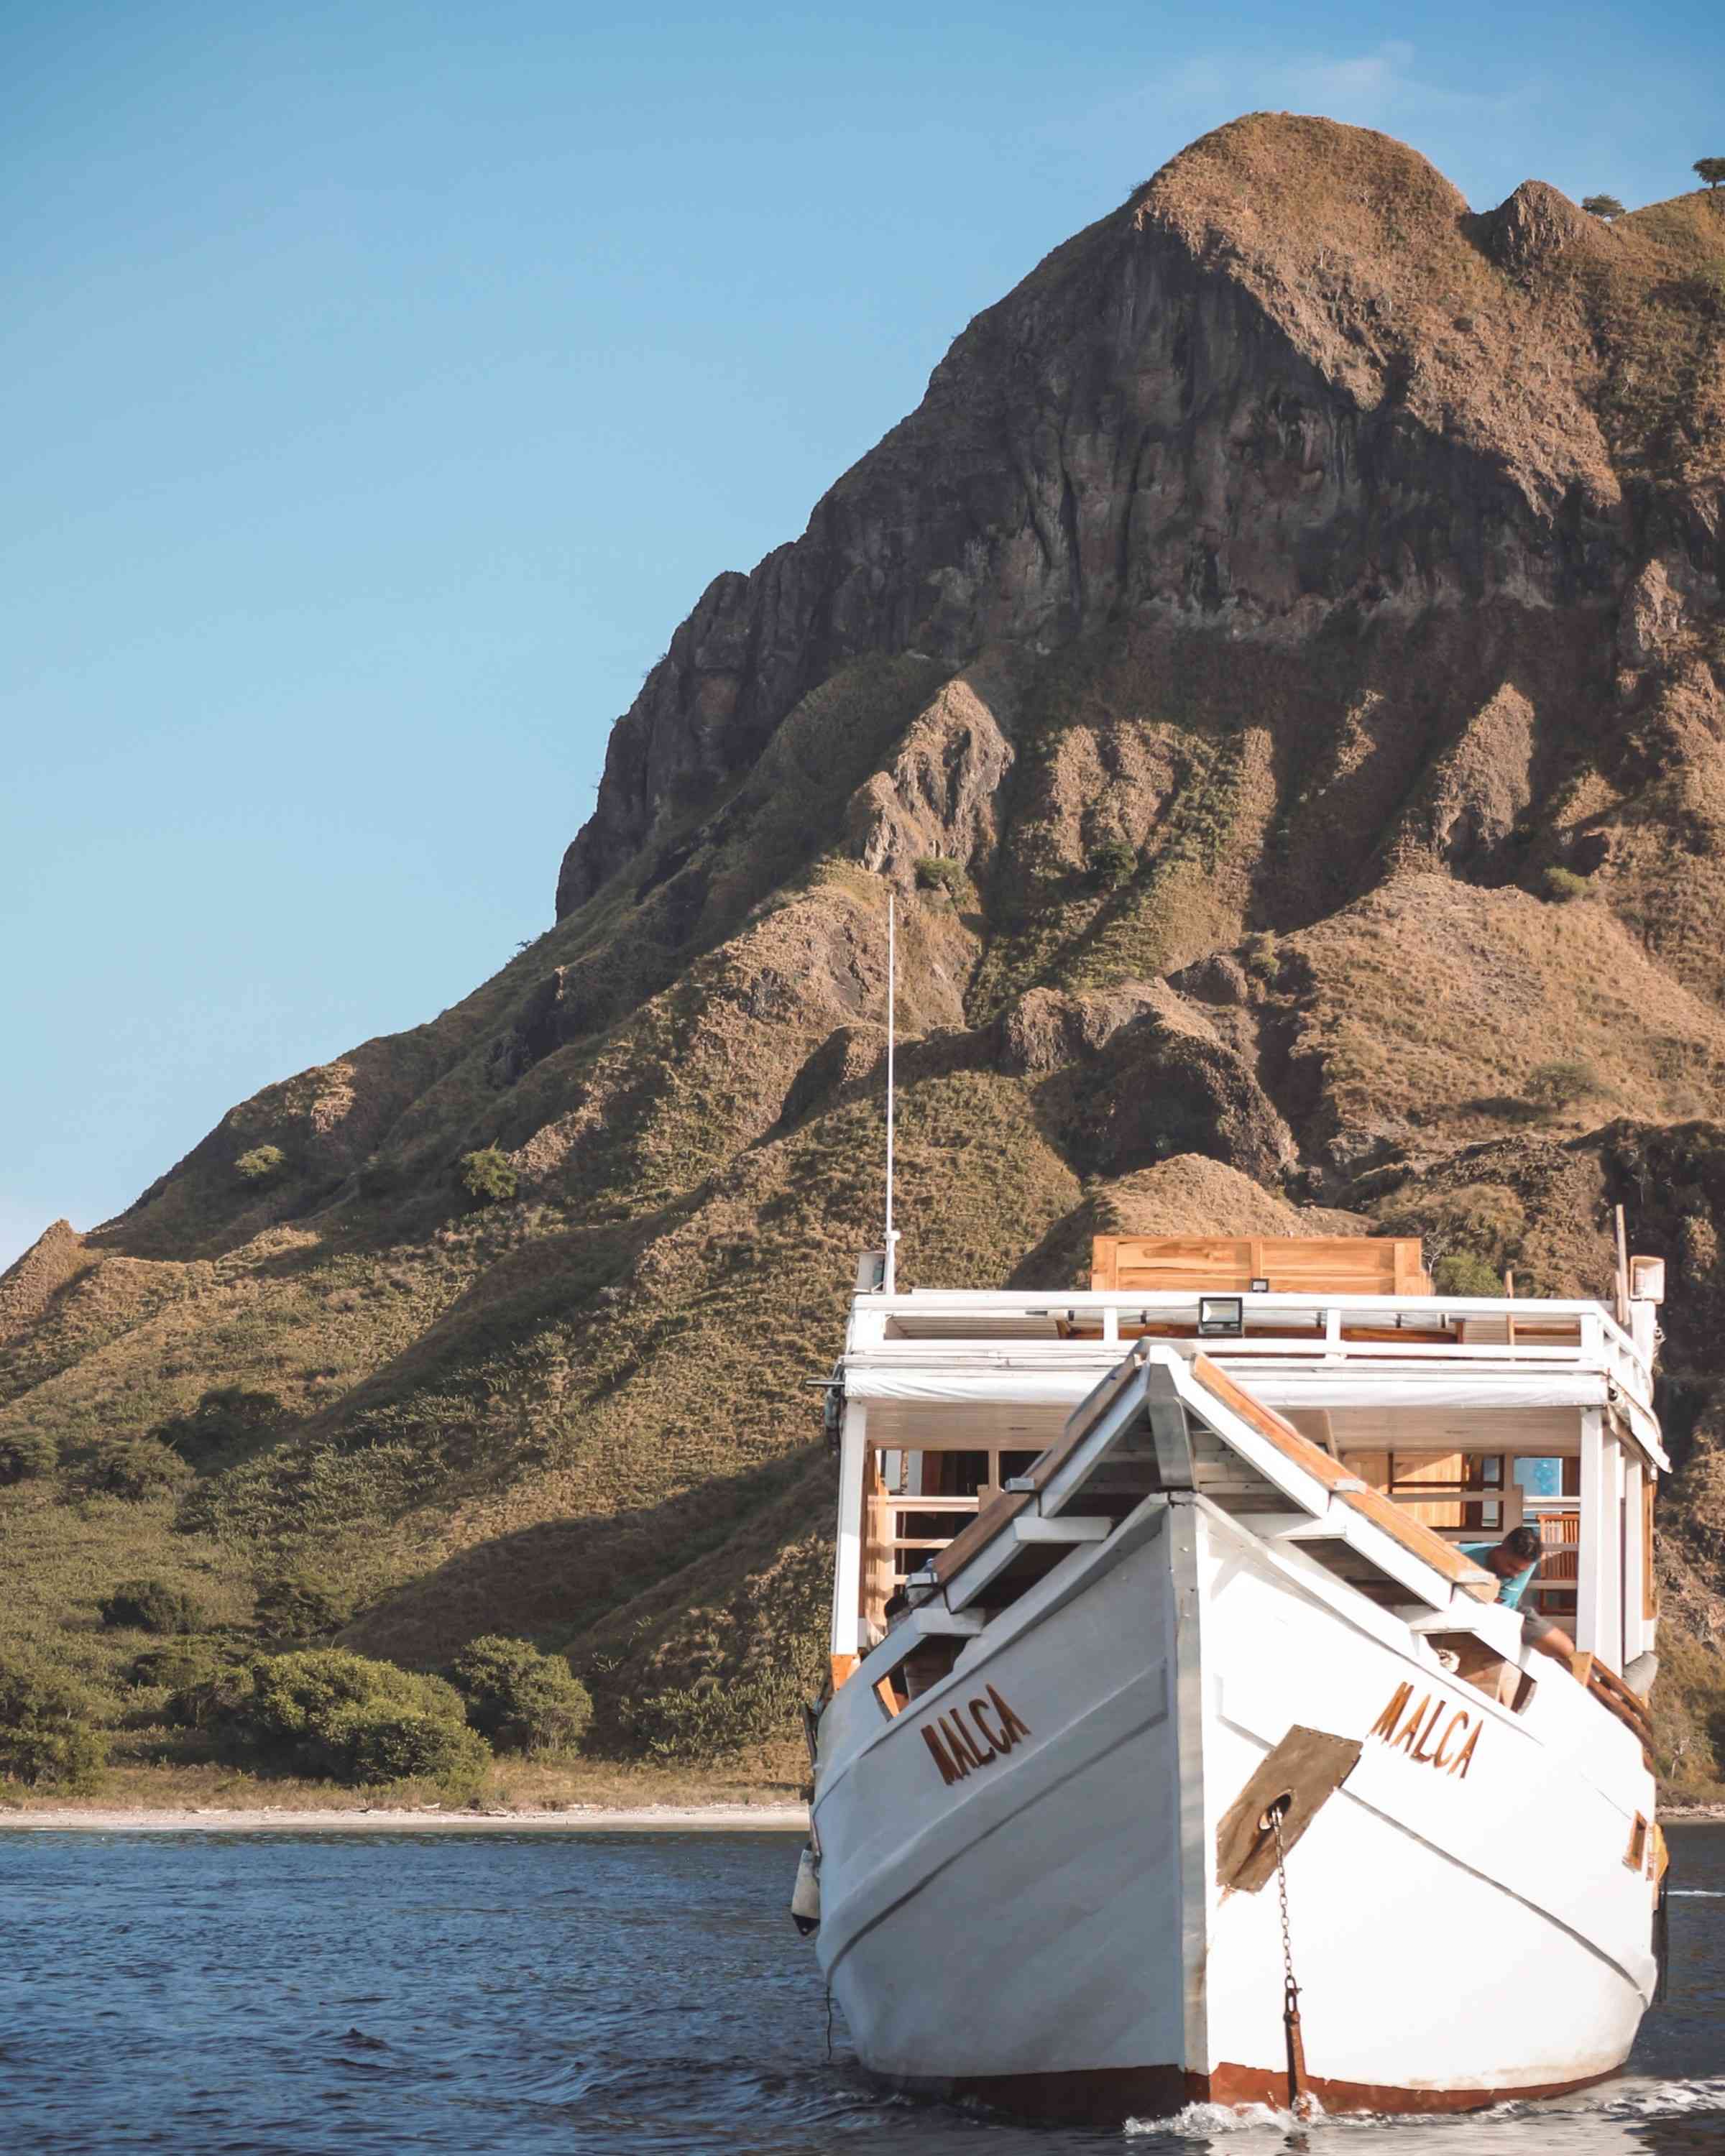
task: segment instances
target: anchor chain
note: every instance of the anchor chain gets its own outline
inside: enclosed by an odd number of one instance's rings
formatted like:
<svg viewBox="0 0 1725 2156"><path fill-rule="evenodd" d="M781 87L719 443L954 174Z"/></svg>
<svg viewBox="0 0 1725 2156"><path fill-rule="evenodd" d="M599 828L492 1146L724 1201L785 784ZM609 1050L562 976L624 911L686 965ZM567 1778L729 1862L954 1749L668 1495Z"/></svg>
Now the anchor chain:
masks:
<svg viewBox="0 0 1725 2156"><path fill-rule="evenodd" d="M1289 2108L1297 2118L1308 2119L1315 2114L1315 2102L1308 2091L1298 2003L1300 1989L1294 1971L1285 1863L1286 1855L1281 1829L1283 1806L1280 1801L1271 1807L1265 1817L1275 1839L1284 1972L1284 2023L1286 2048Z"/></svg>

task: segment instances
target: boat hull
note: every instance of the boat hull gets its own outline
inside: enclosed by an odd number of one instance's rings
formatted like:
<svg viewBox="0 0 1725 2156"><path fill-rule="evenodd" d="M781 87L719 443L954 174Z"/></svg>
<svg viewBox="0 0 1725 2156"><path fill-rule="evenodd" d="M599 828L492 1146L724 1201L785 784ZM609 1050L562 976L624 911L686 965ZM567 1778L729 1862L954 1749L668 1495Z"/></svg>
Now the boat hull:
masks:
<svg viewBox="0 0 1725 2156"><path fill-rule="evenodd" d="M1230 1808L1294 1728L1359 1748L1345 1775L1303 1823L1286 1866L1310 2091L1328 2110L1449 2111L1580 2088L1621 2066L1653 1989L1651 1877L1627 1862L1636 1813L1651 1820L1653 1789L1637 1744L1556 1665L1525 1694L1520 1714L1455 1681L1397 1620L1291 1564L1203 1498L1158 1497L994 1620L943 1681L894 1717L865 1684L842 1687L824 1719L814 1813L823 1851L819 1953L865 2067L902 2088L979 2097L1021 2115L1106 2121L1172 2112L1189 2102L1286 2102L1282 1945L1274 1875L1231 1890L1218 1881L1219 1841Z"/></svg>

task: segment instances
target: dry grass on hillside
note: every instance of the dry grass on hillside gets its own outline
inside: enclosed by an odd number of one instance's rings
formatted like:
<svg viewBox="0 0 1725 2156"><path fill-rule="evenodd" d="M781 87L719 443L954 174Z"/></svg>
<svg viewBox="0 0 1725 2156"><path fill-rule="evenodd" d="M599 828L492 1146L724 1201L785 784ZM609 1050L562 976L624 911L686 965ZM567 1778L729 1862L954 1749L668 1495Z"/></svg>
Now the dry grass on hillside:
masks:
<svg viewBox="0 0 1725 2156"><path fill-rule="evenodd" d="M1372 1141L1430 1148L1476 1142L1512 1123L1564 1130L1593 1127L1625 1114L1655 1121L1725 1111L1725 1019L1655 966L1603 906L1543 902L1517 891L1476 891L1442 875L1404 876L1286 942L1296 964L1309 971L1312 987L1298 1003L1290 1055L1312 1066L1306 1081L1324 1126L1345 1136L1356 1155ZM1574 1065L1574 1100L1543 1106L1538 1075L1557 1063Z"/></svg>

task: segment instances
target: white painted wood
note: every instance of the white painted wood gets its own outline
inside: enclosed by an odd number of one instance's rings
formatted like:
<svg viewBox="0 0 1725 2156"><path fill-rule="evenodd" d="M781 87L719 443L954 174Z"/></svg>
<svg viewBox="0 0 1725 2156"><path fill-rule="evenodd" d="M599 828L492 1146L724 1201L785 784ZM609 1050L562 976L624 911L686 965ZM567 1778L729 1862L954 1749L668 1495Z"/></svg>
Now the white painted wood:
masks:
<svg viewBox="0 0 1725 2156"><path fill-rule="evenodd" d="M861 1552L864 1508L864 1471L868 1439L868 1408L848 1399L843 1410L840 1428L839 1481L830 1646L834 1656L858 1653L861 1590Z"/></svg>
<svg viewBox="0 0 1725 2156"><path fill-rule="evenodd" d="M1649 1627L1644 1616L1645 1580L1642 1525L1645 1468L1638 1453L1625 1446L1623 1459L1623 1535L1624 1669L1652 1644Z"/></svg>
<svg viewBox="0 0 1725 2156"><path fill-rule="evenodd" d="M1622 1665L1622 1607L1620 1499L1619 1487L1620 1445L1605 1415L1591 1409L1583 1415L1576 1644L1580 1650L1593 1652L1620 1675Z"/></svg>
<svg viewBox="0 0 1725 2156"><path fill-rule="evenodd" d="M1273 1293L1247 1297L1243 1337L1206 1344L1221 1357L1309 1360L1320 1365L1399 1358L1406 1352L1394 1342L1343 1339L1348 1327L1448 1330L1450 1344L1421 1342L1417 1349L1423 1363L1477 1360L1501 1368L1567 1366L1603 1372L1640 1411L1636 1433L1657 1443L1656 1425L1651 1424L1652 1361L1649 1342L1639 1342L1596 1303L1565 1299L1518 1299L1515 1306L1517 1342L1466 1345L1461 1337L1471 1320L1501 1329L1505 1306L1501 1299L1396 1296L1343 1298ZM1198 1293L1127 1294L1075 1290L1058 1299L999 1291L913 1291L906 1294L858 1296L853 1304L849 1346L858 1353L931 1343L993 1342L1003 1352L1034 1345L1081 1355L1090 1348L1110 1361L1110 1333L1138 1323L1194 1323ZM1089 1342L1059 1340L1060 1324L1091 1327L1097 1337ZM1309 1342L1270 1337L1291 1325L1313 1327ZM1571 1344L1550 1344L1553 1328L1579 1334Z"/></svg>
<svg viewBox="0 0 1725 2156"><path fill-rule="evenodd" d="M864 1686L871 1686L891 1675L921 1645L932 1640L968 1639L980 1635L986 1621L981 1613L949 1610L942 1601L927 1604L906 1614L892 1625L884 1639L863 1656L856 1675Z"/></svg>
<svg viewBox="0 0 1725 2156"><path fill-rule="evenodd" d="M1114 1523L1106 1517L1065 1514L1051 1518L1023 1515L1012 1522L1011 1532L1014 1539L1021 1545L1063 1545L1099 1542L1106 1538Z"/></svg>

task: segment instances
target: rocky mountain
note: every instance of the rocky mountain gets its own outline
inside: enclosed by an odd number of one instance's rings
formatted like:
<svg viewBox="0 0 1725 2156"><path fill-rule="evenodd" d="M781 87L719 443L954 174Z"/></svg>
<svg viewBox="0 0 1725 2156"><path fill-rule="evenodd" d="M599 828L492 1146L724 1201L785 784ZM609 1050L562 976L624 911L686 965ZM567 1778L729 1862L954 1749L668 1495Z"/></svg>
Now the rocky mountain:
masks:
<svg viewBox="0 0 1725 2156"><path fill-rule="evenodd" d="M710 586L613 733L597 809L562 863L555 927L452 1010L243 1102L121 1218L81 1238L60 1224L0 1284L0 1436L7 1625L101 1667L93 1604L121 1573L159 1570L243 1630L259 1585L285 1569L315 1574L351 1609L352 1643L429 1666L480 1630L516 1631L567 1650L598 1691L605 1742L676 1755L753 1741L776 1729L819 1655L831 1473L804 1381L831 1361L855 1253L878 1232L886 897L901 898L901 1196L906 1278L958 1286L1076 1280L1097 1228L1386 1228L1553 1292L1604 1290L1613 1203L1673 1262L1667 1417L1683 1470L1666 1509L1673 1649L1661 1710L1676 1786L1725 1779L1725 1402L1719 1230L1725 1196L1725 199L1696 192L1604 224L1538 182L1482 214L1404 146L1321 121L1258 114L1200 140L963 331L916 409L818 503L803 537ZM118 1442L182 1442L188 1419L206 1440L141 1496L102 1486Z"/></svg>

